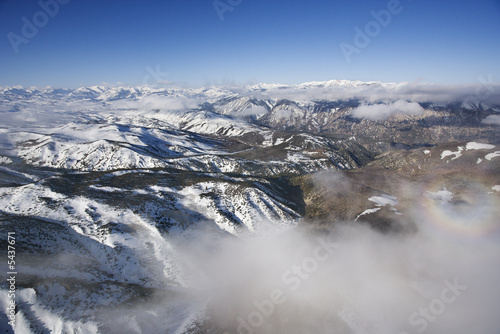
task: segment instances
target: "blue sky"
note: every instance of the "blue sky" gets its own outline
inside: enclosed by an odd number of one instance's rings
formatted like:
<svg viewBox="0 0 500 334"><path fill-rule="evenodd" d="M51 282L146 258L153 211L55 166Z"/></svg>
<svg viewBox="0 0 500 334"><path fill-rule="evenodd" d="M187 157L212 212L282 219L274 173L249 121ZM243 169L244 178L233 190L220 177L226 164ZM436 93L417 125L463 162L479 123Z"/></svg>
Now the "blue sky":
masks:
<svg viewBox="0 0 500 334"><path fill-rule="evenodd" d="M161 0L139 1L95 0L62 0L57 13L52 17L44 13L38 1L16 0L0 0L0 86L78 87L106 83L122 83L131 85L158 84L157 80L196 87L211 84L241 84L260 82L292 84L316 80L344 79L369 81L374 80L389 82L418 81L451 84L478 83L478 77L492 75L494 82L500 81L500 0L455 1L431 0L402 0L385 27L376 22L370 11L387 10L392 1L332 0L328 1L296 0L277 1L267 0L216 0L231 9L219 14L212 0ZM368 45L355 44L356 26L365 34L367 26L371 28ZM356 47L358 52L351 54L349 63L340 46L341 42ZM30 24L39 23L38 32L22 35L26 19ZM51 3L57 0L41 0L42 3Z"/></svg>

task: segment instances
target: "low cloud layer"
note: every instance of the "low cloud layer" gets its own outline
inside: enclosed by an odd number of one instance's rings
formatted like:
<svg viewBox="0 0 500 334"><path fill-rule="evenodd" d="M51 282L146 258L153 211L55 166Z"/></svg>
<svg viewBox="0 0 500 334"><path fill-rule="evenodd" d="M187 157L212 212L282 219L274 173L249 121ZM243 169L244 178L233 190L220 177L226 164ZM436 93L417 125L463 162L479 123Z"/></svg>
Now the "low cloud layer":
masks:
<svg viewBox="0 0 500 334"><path fill-rule="evenodd" d="M485 105L500 104L500 83L496 82L489 78L487 82L478 82L477 84L465 85L445 85L422 83L382 83L362 84L350 87L342 86L318 87L312 87L306 88L298 86L286 86L286 88L276 89L272 89L265 91L246 92L243 88L240 93L260 98L287 99L298 101L325 100L329 101L342 100L357 99L371 103L375 103L402 100L422 103L427 102L442 104L453 103L457 102L475 106L481 104Z"/></svg>
<svg viewBox="0 0 500 334"><path fill-rule="evenodd" d="M500 306L500 291L496 287L500 257L499 246L494 240L448 239L444 243L441 236L421 232L407 236L382 235L364 225L339 225L334 234L317 236L296 230L259 235L243 240L217 240L217 247L205 241L204 235L199 243L211 247L201 253L198 247L196 254L186 255L191 267L203 270L205 279L198 282L199 300L209 300L209 313L213 322L226 333L339 333L395 334L425 332L429 334L454 333L494 333L500 325L496 312Z"/></svg>
<svg viewBox="0 0 500 334"><path fill-rule="evenodd" d="M111 103L111 108L116 109L137 109L141 111L149 112L156 109L164 111L172 111L187 110L191 109L196 108L201 101L197 99L186 97L166 96L150 95L137 100L127 100L127 99L115 101L116 102Z"/></svg>
<svg viewBox="0 0 500 334"><path fill-rule="evenodd" d="M483 124L492 125L500 125L500 115L490 115L483 119L482 122Z"/></svg>
<svg viewBox="0 0 500 334"><path fill-rule="evenodd" d="M201 271L190 284L199 293L198 300L208 300L210 321L224 333L239 334L310 333L429 334L455 333L459 334L478 333L495 334L500 326L497 311L500 307L500 291L497 287L500 261L500 244L495 199L485 193L479 199L453 205L445 201L431 200L414 195L412 209L398 219L401 225L409 221L418 222L416 229L406 233L381 233L362 223L336 223L330 234L312 232L305 228L297 228L284 231L269 231L240 239L229 238L205 231L196 231L185 240L178 242L179 254L183 254L183 261L196 271ZM328 195L351 190L354 185L339 173L319 173L313 181L331 190ZM496 227L485 234L461 233L473 229L474 225ZM442 220L447 218L455 227L444 226ZM428 215L420 213L424 209L440 213Z"/></svg>
<svg viewBox="0 0 500 334"><path fill-rule="evenodd" d="M364 104L356 108L352 112L352 116L356 118L365 118L371 120L378 121L388 119L391 115L395 114L410 115L419 115L423 114L424 110L418 103L414 102L409 102L402 100L397 100L396 102L385 104L378 104L368 105Z"/></svg>

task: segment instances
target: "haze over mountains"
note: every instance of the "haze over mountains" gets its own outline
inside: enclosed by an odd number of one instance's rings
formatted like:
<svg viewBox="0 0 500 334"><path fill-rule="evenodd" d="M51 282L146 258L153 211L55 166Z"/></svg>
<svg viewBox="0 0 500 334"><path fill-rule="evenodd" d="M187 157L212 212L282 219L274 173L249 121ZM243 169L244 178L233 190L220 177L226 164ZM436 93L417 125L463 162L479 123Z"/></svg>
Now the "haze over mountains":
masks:
<svg viewBox="0 0 500 334"><path fill-rule="evenodd" d="M497 315L500 297L498 288L500 175L500 85L448 86L417 83L391 83L333 80L296 85L260 84L243 87L173 88L97 86L69 89L7 87L0 89L0 228L4 234L15 229L18 240L18 302L16 332L123 333L417 333L496 333L500 325ZM436 302L450 284L456 286L455 302ZM320 261L311 255L333 239L335 244ZM269 304L273 290L283 292L279 303ZM431 316L422 315L422 307L431 308ZM6 295L8 288L4 281L0 294Z"/></svg>

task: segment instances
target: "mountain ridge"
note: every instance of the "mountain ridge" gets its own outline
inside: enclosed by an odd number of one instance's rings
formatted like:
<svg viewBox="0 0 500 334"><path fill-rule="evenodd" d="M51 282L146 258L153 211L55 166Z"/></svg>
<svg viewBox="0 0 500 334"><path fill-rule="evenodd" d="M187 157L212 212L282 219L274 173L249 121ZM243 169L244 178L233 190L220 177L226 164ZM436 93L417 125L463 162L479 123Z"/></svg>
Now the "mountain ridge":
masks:
<svg viewBox="0 0 500 334"><path fill-rule="evenodd" d="M292 86L264 85L233 89L212 88L206 89L107 88L100 86L70 90L24 90L16 88L0 91L0 208L0 232L16 231L19 247L16 260L23 275L18 276L18 322L34 333L65 329L69 332L107 333L167 331L180 334L236 332L239 310L224 302L225 293L243 310L262 297L234 298L262 277L286 264L303 261L290 255L309 256L296 245L317 247L312 237L329 235L345 226L370 232L372 238L386 238L369 253L378 252L391 238L413 238L439 215L453 229L473 235L496 229L499 204L500 136L495 118L499 110L496 104L468 107L457 98L465 95L442 92L410 98L409 85L330 81ZM314 315L317 319L346 329L334 306L325 318L323 311ZM7 298L8 285L0 282L0 303ZM342 261L324 265L337 275ZM288 324L276 323L277 328L292 328L299 318ZM265 241L252 248L244 248L261 237ZM283 261L272 262L281 251L287 253ZM288 240L287 232L307 235ZM287 306L301 311L303 305L291 303ZM243 272L231 270L244 262ZM7 250L7 240L0 239L0 246ZM224 274L214 276L212 265ZM309 332L312 325L301 323L302 328ZM225 308L233 316L219 315ZM258 291L267 295L282 282L267 291ZM388 254L369 262L378 263ZM422 280L409 274L408 280ZM419 306L428 299L417 299ZM429 95L438 101L429 102ZM262 270L261 261L268 265ZM7 270L5 261L0 267Z"/></svg>

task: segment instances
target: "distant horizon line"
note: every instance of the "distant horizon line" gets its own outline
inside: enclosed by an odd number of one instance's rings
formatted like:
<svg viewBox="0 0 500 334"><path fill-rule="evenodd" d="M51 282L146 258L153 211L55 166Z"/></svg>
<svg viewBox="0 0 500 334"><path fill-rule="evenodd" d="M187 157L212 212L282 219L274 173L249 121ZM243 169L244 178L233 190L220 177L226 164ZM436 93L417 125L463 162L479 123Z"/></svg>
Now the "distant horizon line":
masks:
<svg viewBox="0 0 500 334"><path fill-rule="evenodd" d="M294 84L275 82L235 83L237 82L196 86L192 86L186 83L172 82L168 83L150 84L137 84L137 85L120 82L113 83L103 82L98 84L75 86L76 87L45 85L47 86L29 85L31 86L19 85L0 85L0 89L31 89L42 90L55 89L75 90L85 88L96 88L100 87L111 88L133 88L168 89L194 89L221 88L249 88L255 86L264 85L280 87L294 87L319 85L333 83L326 87L335 87L334 83L343 83L347 84L351 83L360 85L367 84L391 85L398 86L410 85L421 86L419 85L449 87L453 86L460 87L467 87L481 85L480 79L475 83L447 83L425 82L420 80L393 82L387 81L371 80L367 81L363 80L339 79L332 79L328 80L318 80L306 81ZM490 84L494 85L500 83L491 81Z"/></svg>

